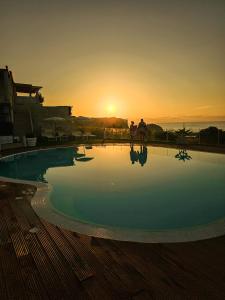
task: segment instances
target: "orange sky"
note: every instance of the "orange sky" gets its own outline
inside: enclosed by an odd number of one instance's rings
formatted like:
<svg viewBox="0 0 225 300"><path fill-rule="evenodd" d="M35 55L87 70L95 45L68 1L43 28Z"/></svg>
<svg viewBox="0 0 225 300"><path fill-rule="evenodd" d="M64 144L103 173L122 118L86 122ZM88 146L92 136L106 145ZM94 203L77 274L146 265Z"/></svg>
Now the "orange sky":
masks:
<svg viewBox="0 0 225 300"><path fill-rule="evenodd" d="M141 117L171 120L175 118L218 119L225 115L225 62L224 58L225 48L225 2L220 0L178 1L126 0L122 1L112 0L61 1L57 0L19 1L1 1L0 18L1 22L0 31L1 38L0 57L1 68L7 64L13 72L15 81L42 85L46 105L72 105L74 115L99 116L115 116L129 118L137 118Z"/></svg>

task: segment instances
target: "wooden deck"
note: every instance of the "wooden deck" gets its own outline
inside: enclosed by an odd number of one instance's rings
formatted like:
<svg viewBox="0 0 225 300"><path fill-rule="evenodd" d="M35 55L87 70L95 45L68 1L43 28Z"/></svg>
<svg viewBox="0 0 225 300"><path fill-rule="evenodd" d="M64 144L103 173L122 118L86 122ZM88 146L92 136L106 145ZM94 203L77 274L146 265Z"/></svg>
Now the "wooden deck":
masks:
<svg viewBox="0 0 225 300"><path fill-rule="evenodd" d="M0 299L98 299L102 300L113 299L132 299L136 300L149 299L225 299L225 237L196 242L173 244L143 244L113 241L79 235L59 228L39 219L30 206L29 201L35 188L28 186L0 182Z"/></svg>

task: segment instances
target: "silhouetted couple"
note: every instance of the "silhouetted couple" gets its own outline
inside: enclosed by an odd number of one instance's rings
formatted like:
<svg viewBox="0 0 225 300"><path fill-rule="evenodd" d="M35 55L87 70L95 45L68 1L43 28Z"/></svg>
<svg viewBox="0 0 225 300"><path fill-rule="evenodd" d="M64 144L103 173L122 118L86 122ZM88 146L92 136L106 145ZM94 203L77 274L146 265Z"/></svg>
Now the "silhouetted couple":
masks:
<svg viewBox="0 0 225 300"><path fill-rule="evenodd" d="M147 147L143 145L140 146L140 151L135 151L133 145L131 145L130 154L130 159L133 165L135 162L139 162L141 165L142 166L146 163L147 159Z"/></svg>
<svg viewBox="0 0 225 300"><path fill-rule="evenodd" d="M147 126L143 119L141 119L141 120L138 125L138 126L134 124L134 121L131 121L130 130L130 135L131 141L133 141L137 135L137 133L140 137L140 139L143 143L147 135Z"/></svg>

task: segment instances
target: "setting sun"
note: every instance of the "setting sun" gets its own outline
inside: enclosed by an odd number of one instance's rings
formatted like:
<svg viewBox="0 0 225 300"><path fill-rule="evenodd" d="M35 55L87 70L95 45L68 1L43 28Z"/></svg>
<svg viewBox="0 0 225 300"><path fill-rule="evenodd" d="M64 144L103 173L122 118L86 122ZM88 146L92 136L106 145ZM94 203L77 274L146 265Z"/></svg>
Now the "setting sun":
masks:
<svg viewBox="0 0 225 300"><path fill-rule="evenodd" d="M116 108L114 104L108 104L107 109L107 113L110 114L114 114L116 112Z"/></svg>

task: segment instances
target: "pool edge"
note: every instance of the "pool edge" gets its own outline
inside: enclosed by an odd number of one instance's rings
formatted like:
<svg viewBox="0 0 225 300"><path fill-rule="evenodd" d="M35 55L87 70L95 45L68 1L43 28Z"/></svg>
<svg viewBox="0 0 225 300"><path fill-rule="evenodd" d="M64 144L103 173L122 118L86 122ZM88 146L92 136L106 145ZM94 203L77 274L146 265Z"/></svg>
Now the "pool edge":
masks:
<svg viewBox="0 0 225 300"><path fill-rule="evenodd" d="M110 227L104 227L73 220L65 216L55 212L53 208L50 205L48 200L52 187L50 184L40 182L15 179L0 176L0 181L6 182L32 185L37 189L30 202L32 208L38 216L55 225L80 234L102 238L123 241L146 243L171 243L195 241L218 237L225 234L225 218L216 221L209 224L199 226L176 230L147 231L134 229L122 229ZM38 149L8 155L0 158L0 160L4 160L5 158L24 153L40 151L45 151L50 149L65 148L70 148L74 146L70 146L68 147L62 147Z"/></svg>

